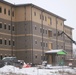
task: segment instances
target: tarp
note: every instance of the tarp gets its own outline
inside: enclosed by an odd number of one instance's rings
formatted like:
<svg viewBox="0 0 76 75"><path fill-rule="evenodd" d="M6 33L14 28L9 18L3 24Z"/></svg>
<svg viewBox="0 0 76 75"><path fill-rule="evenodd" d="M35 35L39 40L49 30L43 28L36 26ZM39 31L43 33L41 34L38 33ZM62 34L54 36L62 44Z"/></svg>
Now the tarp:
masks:
<svg viewBox="0 0 76 75"><path fill-rule="evenodd" d="M62 51L57 52L58 55L66 55L67 53L66 52L62 50Z"/></svg>

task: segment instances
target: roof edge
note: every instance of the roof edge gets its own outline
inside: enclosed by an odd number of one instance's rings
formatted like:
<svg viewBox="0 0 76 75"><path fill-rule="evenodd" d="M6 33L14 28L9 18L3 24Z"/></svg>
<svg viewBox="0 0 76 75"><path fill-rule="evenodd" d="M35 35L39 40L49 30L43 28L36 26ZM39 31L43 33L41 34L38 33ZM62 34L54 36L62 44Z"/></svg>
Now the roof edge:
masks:
<svg viewBox="0 0 76 75"><path fill-rule="evenodd" d="M0 0L1 3L4 3L12 6L16 6L12 3L8 2L4 0Z"/></svg>
<svg viewBox="0 0 76 75"><path fill-rule="evenodd" d="M71 27L67 25L63 25L73 30L74 28Z"/></svg>
<svg viewBox="0 0 76 75"><path fill-rule="evenodd" d="M36 5L31 3L27 3L29 4L20 4L14 5L18 7L19 6L31 6L43 11L44 11L52 15L57 17L58 18L62 19L62 20L66 21L66 19L55 14L49 11L47 11L47 10Z"/></svg>

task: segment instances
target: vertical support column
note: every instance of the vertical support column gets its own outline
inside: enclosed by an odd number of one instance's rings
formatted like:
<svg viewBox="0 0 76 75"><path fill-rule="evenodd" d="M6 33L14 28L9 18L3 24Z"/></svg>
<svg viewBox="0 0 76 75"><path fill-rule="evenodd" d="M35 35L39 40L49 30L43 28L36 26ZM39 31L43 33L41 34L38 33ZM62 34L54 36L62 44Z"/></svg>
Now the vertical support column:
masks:
<svg viewBox="0 0 76 75"><path fill-rule="evenodd" d="M44 41L43 36L44 38L43 33L43 9L41 12L41 20L42 32L42 61L44 61Z"/></svg>
<svg viewBox="0 0 76 75"><path fill-rule="evenodd" d="M57 24L57 16L56 18L56 49L58 49L58 35Z"/></svg>
<svg viewBox="0 0 76 75"><path fill-rule="evenodd" d="M12 5L11 7L11 56L13 56L13 41L12 30Z"/></svg>
<svg viewBox="0 0 76 75"><path fill-rule="evenodd" d="M34 63L33 54L33 31L32 20L32 11L33 5L31 5L31 26L32 38L32 44L31 42L32 48L32 62L31 60L32 64Z"/></svg>

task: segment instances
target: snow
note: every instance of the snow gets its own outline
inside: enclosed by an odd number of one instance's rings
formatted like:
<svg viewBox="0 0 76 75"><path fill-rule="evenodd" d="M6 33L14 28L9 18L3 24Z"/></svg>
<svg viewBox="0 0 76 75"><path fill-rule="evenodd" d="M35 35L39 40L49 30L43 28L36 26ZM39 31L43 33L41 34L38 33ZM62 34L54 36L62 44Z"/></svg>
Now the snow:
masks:
<svg viewBox="0 0 76 75"><path fill-rule="evenodd" d="M54 50L50 50L45 52L46 53L56 53L60 51L62 51L62 49L58 49Z"/></svg>
<svg viewBox="0 0 76 75"><path fill-rule="evenodd" d="M40 68L36 67L22 68L20 70L20 68L8 65L7 65L1 68L0 69L0 75L72 75L72 74L76 75L76 68L71 69L73 68L66 66L50 66L48 70L48 67L43 69L38 69Z"/></svg>

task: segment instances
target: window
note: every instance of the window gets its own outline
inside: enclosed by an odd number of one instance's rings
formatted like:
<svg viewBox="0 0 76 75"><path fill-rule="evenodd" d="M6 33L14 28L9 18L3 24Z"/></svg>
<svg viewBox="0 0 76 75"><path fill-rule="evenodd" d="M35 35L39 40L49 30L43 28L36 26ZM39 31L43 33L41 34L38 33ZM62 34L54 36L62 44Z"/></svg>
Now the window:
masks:
<svg viewBox="0 0 76 75"><path fill-rule="evenodd" d="M2 13L2 7L0 7L0 13Z"/></svg>
<svg viewBox="0 0 76 75"><path fill-rule="evenodd" d="M37 59L37 54L35 54L35 58Z"/></svg>
<svg viewBox="0 0 76 75"><path fill-rule="evenodd" d="M35 27L35 31L37 29L36 25Z"/></svg>
<svg viewBox="0 0 76 75"><path fill-rule="evenodd" d="M10 17L10 10L8 10L8 14Z"/></svg>
<svg viewBox="0 0 76 75"><path fill-rule="evenodd" d="M37 40L35 40L35 44L37 44Z"/></svg>
<svg viewBox="0 0 76 75"><path fill-rule="evenodd" d="M4 24L4 29L6 29L6 24Z"/></svg>
<svg viewBox="0 0 76 75"><path fill-rule="evenodd" d="M50 17L48 17L48 24L51 25L52 25L52 18Z"/></svg>
<svg viewBox="0 0 76 75"><path fill-rule="evenodd" d="M43 47L45 47L45 42L43 42Z"/></svg>
<svg viewBox="0 0 76 75"><path fill-rule="evenodd" d="M44 16L42 14L42 20L44 20Z"/></svg>
<svg viewBox="0 0 76 75"><path fill-rule="evenodd" d="M56 33L52 34L55 36L56 36Z"/></svg>
<svg viewBox="0 0 76 75"><path fill-rule="evenodd" d="M4 14L6 14L6 7L4 10Z"/></svg>
<svg viewBox="0 0 76 75"><path fill-rule="evenodd" d="M15 46L15 41L13 41L13 46Z"/></svg>
<svg viewBox="0 0 76 75"><path fill-rule="evenodd" d="M62 22L61 25L62 27Z"/></svg>
<svg viewBox="0 0 76 75"><path fill-rule="evenodd" d="M11 28L9 24L8 29L9 31Z"/></svg>
<svg viewBox="0 0 76 75"><path fill-rule="evenodd" d="M34 16L36 16L36 12L34 12Z"/></svg>
<svg viewBox="0 0 76 75"><path fill-rule="evenodd" d="M5 39L4 42L5 46L7 43L7 41Z"/></svg>
<svg viewBox="0 0 76 75"><path fill-rule="evenodd" d="M60 47L63 48L63 46Z"/></svg>
<svg viewBox="0 0 76 75"><path fill-rule="evenodd" d="M11 45L11 41L9 39L9 45Z"/></svg>
<svg viewBox="0 0 76 75"><path fill-rule="evenodd" d="M50 23L52 26L52 19L50 17Z"/></svg>
<svg viewBox="0 0 76 75"><path fill-rule="evenodd" d="M41 42L41 46L45 47L45 42Z"/></svg>
<svg viewBox="0 0 76 75"><path fill-rule="evenodd" d="M3 57L1 53L0 57L1 61Z"/></svg>
<svg viewBox="0 0 76 75"><path fill-rule="evenodd" d="M48 30L48 37L52 37L52 31Z"/></svg>
<svg viewBox="0 0 76 75"><path fill-rule="evenodd" d="M48 43L48 47L50 50L53 49L53 44L52 43Z"/></svg>
<svg viewBox="0 0 76 75"><path fill-rule="evenodd" d="M0 44L2 44L2 39L0 39Z"/></svg>
<svg viewBox="0 0 76 75"><path fill-rule="evenodd" d="M14 30L14 25L12 28L13 32Z"/></svg>
<svg viewBox="0 0 76 75"><path fill-rule="evenodd" d="M12 11L12 15L14 18L14 11Z"/></svg>
<svg viewBox="0 0 76 75"><path fill-rule="evenodd" d="M2 28L2 23L0 23L0 28Z"/></svg>

